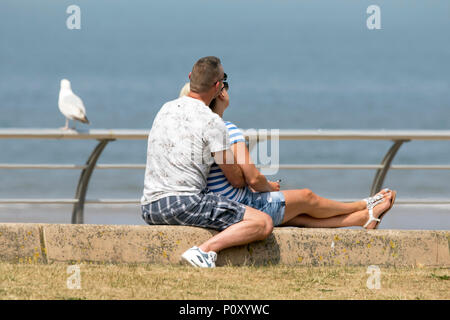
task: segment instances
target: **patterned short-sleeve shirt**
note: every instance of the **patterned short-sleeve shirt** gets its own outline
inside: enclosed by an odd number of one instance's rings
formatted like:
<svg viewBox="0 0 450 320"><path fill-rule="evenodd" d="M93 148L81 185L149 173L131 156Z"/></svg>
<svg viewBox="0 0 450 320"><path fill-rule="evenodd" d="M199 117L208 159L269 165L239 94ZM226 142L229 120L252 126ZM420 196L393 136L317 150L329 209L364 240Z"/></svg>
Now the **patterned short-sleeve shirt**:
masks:
<svg viewBox="0 0 450 320"><path fill-rule="evenodd" d="M230 149L230 144L227 129L223 120L201 101L187 96L165 103L156 116L149 134L143 195L140 203L144 205L171 195L191 195L200 193L207 185L207 179L210 168L214 162L211 153Z"/></svg>

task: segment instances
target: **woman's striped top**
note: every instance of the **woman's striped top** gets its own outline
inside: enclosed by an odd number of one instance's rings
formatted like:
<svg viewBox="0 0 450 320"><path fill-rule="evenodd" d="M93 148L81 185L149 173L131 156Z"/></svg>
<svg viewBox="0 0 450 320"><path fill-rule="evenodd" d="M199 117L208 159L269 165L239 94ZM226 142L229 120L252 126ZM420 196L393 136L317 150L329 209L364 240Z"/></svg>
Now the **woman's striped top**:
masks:
<svg viewBox="0 0 450 320"><path fill-rule="evenodd" d="M228 181L218 165L215 162L211 167L207 181L207 188L213 192L226 197L231 200L238 201L238 202L242 199L246 192L247 187L241 188L236 188L231 185ZM231 145L240 142L245 142L245 139L240 129L238 129L232 122L225 121L226 127L227 127Z"/></svg>

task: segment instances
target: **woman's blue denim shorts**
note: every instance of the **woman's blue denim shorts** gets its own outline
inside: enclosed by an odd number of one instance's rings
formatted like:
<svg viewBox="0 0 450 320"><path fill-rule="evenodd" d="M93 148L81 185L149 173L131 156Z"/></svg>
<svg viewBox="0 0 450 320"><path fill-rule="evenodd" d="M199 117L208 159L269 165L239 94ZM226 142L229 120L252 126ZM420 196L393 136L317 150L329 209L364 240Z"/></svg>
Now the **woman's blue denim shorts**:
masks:
<svg viewBox="0 0 450 320"><path fill-rule="evenodd" d="M266 192L262 193L258 192L253 192L248 188L247 191L243 199L238 202L266 213L272 218L274 227L281 224L283 220L285 211L285 200L284 196L282 192Z"/></svg>

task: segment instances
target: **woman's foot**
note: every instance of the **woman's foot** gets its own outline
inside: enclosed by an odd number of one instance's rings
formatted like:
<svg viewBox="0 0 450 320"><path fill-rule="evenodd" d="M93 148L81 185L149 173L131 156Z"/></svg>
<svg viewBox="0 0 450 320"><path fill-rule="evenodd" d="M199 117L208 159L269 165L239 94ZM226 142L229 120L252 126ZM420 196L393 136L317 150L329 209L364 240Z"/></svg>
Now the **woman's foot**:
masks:
<svg viewBox="0 0 450 320"><path fill-rule="evenodd" d="M376 220L377 219L387 210L388 210L391 204L392 195L392 191L388 191L383 192L383 200L379 203L373 207L373 216ZM364 226L370 218L369 211L369 209L367 209L362 213L364 213L364 217L362 218L362 222L361 226ZM378 221L375 220L365 227L367 229L374 229L377 225Z"/></svg>
<svg viewBox="0 0 450 320"><path fill-rule="evenodd" d="M357 202L359 203L357 211L358 211L362 210L367 209L367 203L364 199L360 201ZM373 198L374 198L380 195L384 197L384 195L391 191L390 189L386 188L384 189L383 189L373 196ZM367 197L366 199L368 199Z"/></svg>

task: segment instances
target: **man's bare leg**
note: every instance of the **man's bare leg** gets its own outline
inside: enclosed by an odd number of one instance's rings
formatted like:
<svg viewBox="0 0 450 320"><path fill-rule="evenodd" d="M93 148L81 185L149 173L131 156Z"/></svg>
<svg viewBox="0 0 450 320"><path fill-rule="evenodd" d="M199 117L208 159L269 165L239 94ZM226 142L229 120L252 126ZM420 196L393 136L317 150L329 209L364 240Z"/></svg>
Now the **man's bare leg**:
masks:
<svg viewBox="0 0 450 320"><path fill-rule="evenodd" d="M302 214L298 215L292 219L282 224L282 226L291 226L313 228L333 228L357 226L362 226L368 221L369 217L368 208L363 210L348 214L338 215L333 217L325 218L315 218L307 214ZM391 198L388 195L383 201L374 207L373 212L375 218L378 218L390 205ZM377 222L372 222L366 229L373 229Z"/></svg>
<svg viewBox="0 0 450 320"><path fill-rule="evenodd" d="M308 189L302 189L298 190L290 190L282 191L286 201L285 216L283 220L283 223L292 219L301 213L305 213L314 218L323 218L321 219L352 213L366 209L366 204L363 200L350 203L339 202L321 197L314 193ZM390 196L390 192L383 190L378 193L385 195L385 197Z"/></svg>
<svg viewBox="0 0 450 320"><path fill-rule="evenodd" d="M246 210L244 214L243 220L227 228L214 236L198 247L205 252L211 251L218 252L224 249L235 246L249 243L267 238L272 232L273 228L273 223L271 217L265 213L250 207L246 206Z"/></svg>

